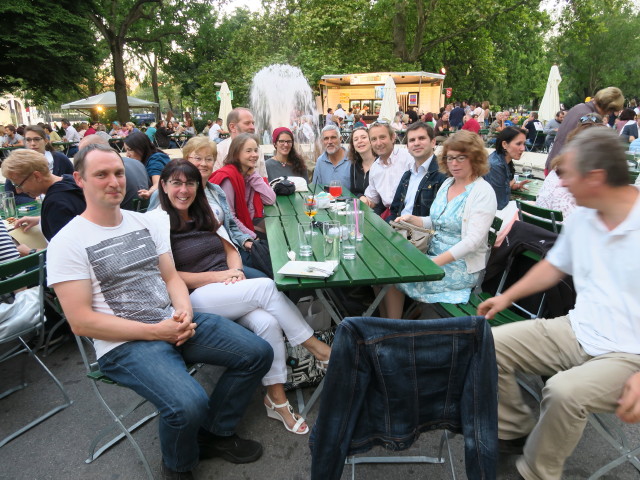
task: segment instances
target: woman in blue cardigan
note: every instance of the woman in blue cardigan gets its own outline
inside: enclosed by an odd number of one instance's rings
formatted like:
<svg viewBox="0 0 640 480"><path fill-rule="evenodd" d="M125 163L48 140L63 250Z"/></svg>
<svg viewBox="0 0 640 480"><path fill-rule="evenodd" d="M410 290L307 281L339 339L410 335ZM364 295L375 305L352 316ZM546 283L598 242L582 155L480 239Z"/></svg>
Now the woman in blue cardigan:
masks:
<svg viewBox="0 0 640 480"><path fill-rule="evenodd" d="M143 133L139 132L135 132L130 134L124 139L125 151L127 157L141 161L144 164L150 179L151 187L147 190L140 190L138 194L140 198L148 199L153 192L157 190L160 176L164 167L170 160L168 155L151 143L150 139Z"/></svg>

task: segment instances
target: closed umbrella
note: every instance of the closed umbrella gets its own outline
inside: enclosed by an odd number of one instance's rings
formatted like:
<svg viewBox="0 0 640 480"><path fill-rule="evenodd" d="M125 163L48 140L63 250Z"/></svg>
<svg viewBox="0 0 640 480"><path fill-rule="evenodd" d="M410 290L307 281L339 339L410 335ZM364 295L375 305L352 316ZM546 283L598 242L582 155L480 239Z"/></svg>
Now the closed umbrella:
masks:
<svg viewBox="0 0 640 480"><path fill-rule="evenodd" d="M378 119L380 121L385 121L389 123L393 122L397 109L396 86L391 76L388 76L383 87L383 99Z"/></svg>
<svg viewBox="0 0 640 480"><path fill-rule="evenodd" d="M545 92L542 100L538 114L540 120L545 122L555 118L556 113L560 110L560 104L558 86L562 79L561 78L557 65L553 65L551 68L548 79Z"/></svg>
<svg viewBox="0 0 640 480"><path fill-rule="evenodd" d="M227 84L226 81L221 84L219 95L220 95L220 106L219 113L218 117L222 119L222 130L228 130L227 121L227 115L231 112L232 108L231 99L231 93Z"/></svg>

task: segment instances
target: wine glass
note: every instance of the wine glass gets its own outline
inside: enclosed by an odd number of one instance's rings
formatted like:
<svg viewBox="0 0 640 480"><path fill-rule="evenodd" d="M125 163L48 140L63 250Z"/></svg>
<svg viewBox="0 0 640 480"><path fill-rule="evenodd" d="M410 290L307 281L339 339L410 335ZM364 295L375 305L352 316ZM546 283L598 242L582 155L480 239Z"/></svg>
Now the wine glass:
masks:
<svg viewBox="0 0 640 480"><path fill-rule="evenodd" d="M305 209L305 214L312 219L317 213L317 200L315 195L306 195L304 203ZM311 234L313 236L318 235L318 233L312 229Z"/></svg>
<svg viewBox="0 0 640 480"><path fill-rule="evenodd" d="M330 182L329 193L336 199L342 195L342 186L339 180L334 180Z"/></svg>
<svg viewBox="0 0 640 480"><path fill-rule="evenodd" d="M305 214L311 218L313 218L317 213L317 201L314 195L307 195L305 198L305 203L304 201L305 209Z"/></svg>

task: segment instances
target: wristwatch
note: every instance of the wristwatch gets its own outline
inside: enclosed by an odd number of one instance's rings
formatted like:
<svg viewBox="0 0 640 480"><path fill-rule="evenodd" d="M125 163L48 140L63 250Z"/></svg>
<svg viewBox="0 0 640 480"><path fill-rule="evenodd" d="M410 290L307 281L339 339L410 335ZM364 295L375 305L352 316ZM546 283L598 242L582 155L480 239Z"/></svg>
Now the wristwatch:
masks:
<svg viewBox="0 0 640 480"><path fill-rule="evenodd" d="M31 255L37 252L37 250L38 249L34 248L29 251L29 255Z"/></svg>

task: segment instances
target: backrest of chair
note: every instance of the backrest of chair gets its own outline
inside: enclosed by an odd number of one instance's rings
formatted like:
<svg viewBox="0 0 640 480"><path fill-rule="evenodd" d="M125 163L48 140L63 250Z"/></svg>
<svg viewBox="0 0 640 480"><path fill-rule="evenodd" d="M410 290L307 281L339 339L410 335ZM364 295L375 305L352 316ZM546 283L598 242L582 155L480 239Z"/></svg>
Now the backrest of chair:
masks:
<svg viewBox="0 0 640 480"><path fill-rule="evenodd" d="M500 217L494 217L493 221L490 227L488 234L488 245L491 249L493 247L497 239L497 235L502 225L503 221Z"/></svg>
<svg viewBox="0 0 640 480"><path fill-rule="evenodd" d="M630 171L629 174L629 182L630 184L634 184L635 183L640 172L634 171Z"/></svg>
<svg viewBox="0 0 640 480"><path fill-rule="evenodd" d="M149 199L142 199L137 197L132 200L133 211L139 212L142 213L146 212L150 202Z"/></svg>
<svg viewBox="0 0 640 480"><path fill-rule="evenodd" d="M91 338L83 336L75 335L76 342L78 346L85 367L88 374L99 371L99 366L97 361L91 361L88 354L86 350L86 346L90 346L93 350L93 342Z"/></svg>
<svg viewBox="0 0 640 480"><path fill-rule="evenodd" d="M15 260L0 264L0 295L11 292L26 287L26 288L44 284L44 271L46 250L38 252Z"/></svg>
<svg viewBox="0 0 640 480"><path fill-rule="evenodd" d="M543 208L516 199L516 203L518 207L519 220L532 224L553 232L556 233L560 233L562 226L563 216L562 212Z"/></svg>

